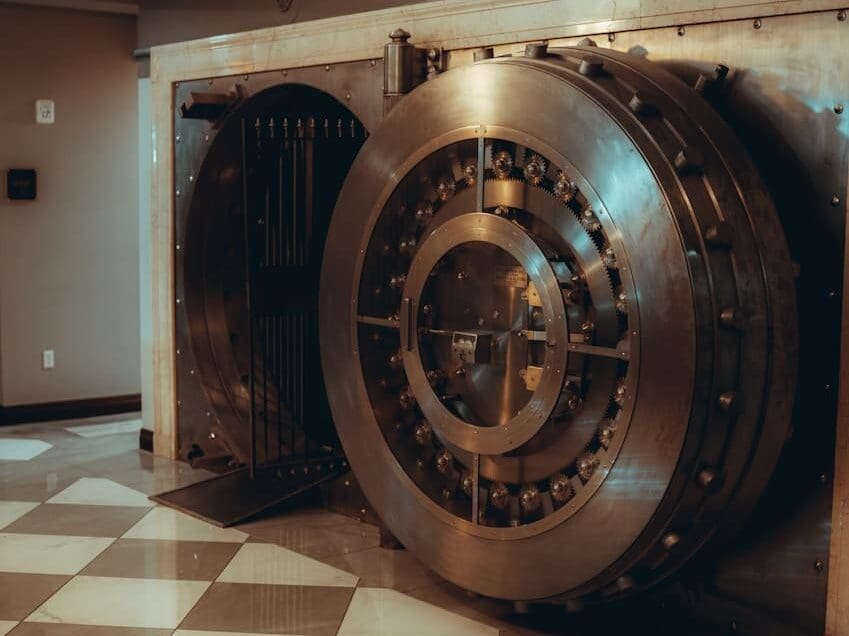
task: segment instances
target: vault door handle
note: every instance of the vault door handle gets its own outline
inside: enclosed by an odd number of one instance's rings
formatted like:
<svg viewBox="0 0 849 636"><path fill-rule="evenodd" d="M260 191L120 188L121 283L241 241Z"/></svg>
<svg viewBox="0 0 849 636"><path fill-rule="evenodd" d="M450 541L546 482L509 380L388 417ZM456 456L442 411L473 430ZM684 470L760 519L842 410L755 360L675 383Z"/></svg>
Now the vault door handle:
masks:
<svg viewBox="0 0 849 636"><path fill-rule="evenodd" d="M399 318L402 344L402 348L407 351L413 351L415 348L415 299L407 297L402 300Z"/></svg>

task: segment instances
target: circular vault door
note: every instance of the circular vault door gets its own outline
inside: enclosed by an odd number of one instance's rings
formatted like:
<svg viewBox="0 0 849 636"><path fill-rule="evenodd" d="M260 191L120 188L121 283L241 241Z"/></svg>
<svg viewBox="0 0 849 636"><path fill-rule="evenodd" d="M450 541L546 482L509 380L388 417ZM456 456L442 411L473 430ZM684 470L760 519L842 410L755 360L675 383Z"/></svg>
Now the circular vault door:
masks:
<svg viewBox="0 0 849 636"><path fill-rule="evenodd" d="M345 450L367 496L392 532L422 561L456 584L486 595L512 599L602 599L650 585L673 572L719 530L738 520L765 486L786 435L795 380L796 333L792 270L772 204L740 145L697 94L649 61L583 47L529 58L502 58L454 70L414 91L395 108L364 147L344 187L331 225L321 284L322 357L332 410Z"/></svg>

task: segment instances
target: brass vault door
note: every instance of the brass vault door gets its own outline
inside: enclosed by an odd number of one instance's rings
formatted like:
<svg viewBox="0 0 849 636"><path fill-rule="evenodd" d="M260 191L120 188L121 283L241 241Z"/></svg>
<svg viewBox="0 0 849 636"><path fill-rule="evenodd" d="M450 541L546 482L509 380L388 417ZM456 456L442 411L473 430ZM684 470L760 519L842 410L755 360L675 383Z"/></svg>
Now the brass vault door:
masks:
<svg viewBox="0 0 849 636"><path fill-rule="evenodd" d="M368 499L401 542L437 573L466 589L503 599L556 601L575 607L623 597L664 580L690 560L710 538L733 528L754 504L772 474L788 432L795 389L798 339L792 266L775 208L744 148L698 92L647 60L590 46L555 50L530 44L525 56L495 58L450 71L415 90L390 112L355 162L331 224L321 283L321 351L330 402L343 447ZM722 80L720 74L702 80L701 91Z"/></svg>

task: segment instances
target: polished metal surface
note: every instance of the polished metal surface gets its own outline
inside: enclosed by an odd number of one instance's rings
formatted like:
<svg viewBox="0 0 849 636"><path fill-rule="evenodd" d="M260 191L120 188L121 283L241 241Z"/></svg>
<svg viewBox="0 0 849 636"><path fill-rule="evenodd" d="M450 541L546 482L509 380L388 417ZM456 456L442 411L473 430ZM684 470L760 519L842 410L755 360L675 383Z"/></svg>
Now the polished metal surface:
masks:
<svg viewBox="0 0 849 636"><path fill-rule="evenodd" d="M384 94L388 97L408 93L416 84L416 60L419 55L414 45L409 42L410 34L402 29L395 29L390 36L390 42L386 45L384 55Z"/></svg>
<svg viewBox="0 0 849 636"><path fill-rule="evenodd" d="M742 520L768 481L788 433L795 389L797 334L793 270L775 209L742 145L702 97L667 71L638 57L589 47L556 50L533 46L528 57L494 58L448 72L402 99L364 146L342 191L329 232L321 283L321 351L330 402L342 443L367 497L392 532L422 561L456 584L484 595L516 600L602 601L652 586L680 568L714 535Z"/></svg>

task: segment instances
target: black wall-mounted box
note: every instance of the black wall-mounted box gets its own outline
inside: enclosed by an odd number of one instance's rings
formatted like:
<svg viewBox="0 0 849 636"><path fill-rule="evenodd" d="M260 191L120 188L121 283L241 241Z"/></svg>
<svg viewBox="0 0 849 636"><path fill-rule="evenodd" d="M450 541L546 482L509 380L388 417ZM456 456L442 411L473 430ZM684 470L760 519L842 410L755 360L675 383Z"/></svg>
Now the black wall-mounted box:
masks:
<svg viewBox="0 0 849 636"><path fill-rule="evenodd" d="M36 171L31 169L11 169L7 171L7 195L10 200L34 200L36 197Z"/></svg>

